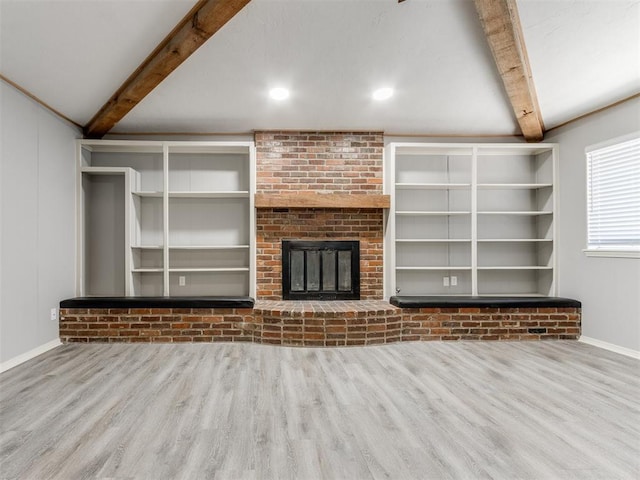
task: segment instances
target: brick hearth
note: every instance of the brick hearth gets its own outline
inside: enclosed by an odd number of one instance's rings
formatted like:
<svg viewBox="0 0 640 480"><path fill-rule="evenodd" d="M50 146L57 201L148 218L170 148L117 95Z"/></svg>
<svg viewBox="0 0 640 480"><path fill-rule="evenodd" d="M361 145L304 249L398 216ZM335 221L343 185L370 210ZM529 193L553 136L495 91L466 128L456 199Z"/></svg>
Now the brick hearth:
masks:
<svg viewBox="0 0 640 480"><path fill-rule="evenodd" d="M346 346L369 345L408 341L467 340L522 340L577 339L580 332L580 310L575 308L437 308L401 309L385 301L361 301L309 302L293 301L258 301L253 309L186 309L182 308L134 309L61 309L60 335L62 342L158 342L247 342L294 346Z"/></svg>

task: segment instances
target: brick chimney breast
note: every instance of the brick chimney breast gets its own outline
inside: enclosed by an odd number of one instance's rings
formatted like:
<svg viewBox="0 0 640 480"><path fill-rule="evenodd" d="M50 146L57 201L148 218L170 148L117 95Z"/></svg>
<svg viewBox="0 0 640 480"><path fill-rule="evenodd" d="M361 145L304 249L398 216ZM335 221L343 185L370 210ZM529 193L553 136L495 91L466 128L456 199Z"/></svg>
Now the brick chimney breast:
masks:
<svg viewBox="0 0 640 480"><path fill-rule="evenodd" d="M383 190L383 155L384 141L382 132L321 132L261 131L255 133L257 156L257 193L267 193L271 195L315 192L357 195L381 195ZM257 298L263 300L282 300L281 240L360 240L361 300L378 300L383 298L383 210L379 208L259 208L256 215L257 253Z"/></svg>

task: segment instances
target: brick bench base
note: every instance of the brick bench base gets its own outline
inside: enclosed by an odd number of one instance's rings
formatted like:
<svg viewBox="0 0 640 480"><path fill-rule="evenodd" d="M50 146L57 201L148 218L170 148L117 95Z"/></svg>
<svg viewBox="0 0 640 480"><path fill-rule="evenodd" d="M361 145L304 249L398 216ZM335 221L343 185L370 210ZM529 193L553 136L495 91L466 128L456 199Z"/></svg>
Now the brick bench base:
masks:
<svg viewBox="0 0 640 480"><path fill-rule="evenodd" d="M578 307L437 307L403 308L379 301L299 302L258 301L252 308L60 308L60 338L64 343L73 342L247 342L295 346L347 346L381 344L403 341L463 340L523 340L576 339L580 336L581 315Z"/></svg>

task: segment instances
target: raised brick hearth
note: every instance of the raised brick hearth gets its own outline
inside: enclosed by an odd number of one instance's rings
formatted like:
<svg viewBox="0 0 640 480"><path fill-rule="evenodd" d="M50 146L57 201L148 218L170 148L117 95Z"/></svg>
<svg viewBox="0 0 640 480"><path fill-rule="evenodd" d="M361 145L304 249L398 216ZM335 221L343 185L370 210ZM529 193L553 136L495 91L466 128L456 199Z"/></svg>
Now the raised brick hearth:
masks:
<svg viewBox="0 0 640 480"><path fill-rule="evenodd" d="M229 309L221 308L205 309L163 308L99 309L61 308L60 337L63 342L245 342L295 346L345 346L368 345L408 341L461 340L522 340L577 339L580 333L580 309L570 307L506 308L425 308L403 309L382 301L338 301L334 302L270 301L258 301L253 309Z"/></svg>

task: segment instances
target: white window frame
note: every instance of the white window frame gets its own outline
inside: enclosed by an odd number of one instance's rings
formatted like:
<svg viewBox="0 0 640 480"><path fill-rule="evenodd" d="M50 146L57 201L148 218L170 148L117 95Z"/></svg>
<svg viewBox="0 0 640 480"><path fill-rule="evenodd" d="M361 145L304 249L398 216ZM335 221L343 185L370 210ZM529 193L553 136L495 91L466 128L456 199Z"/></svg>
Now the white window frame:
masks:
<svg viewBox="0 0 640 480"><path fill-rule="evenodd" d="M599 150L602 150L616 145L635 140L640 140L640 131L625 136L616 138L590 146L585 148L586 170L586 186L587 202L586 206L587 224L586 240L587 246L583 251L586 256L601 257L640 258L640 245L623 244L619 245L604 245L598 246L589 244L589 234L591 219L590 212L591 200L590 196L591 190L591 174L590 176L591 161L590 154Z"/></svg>

